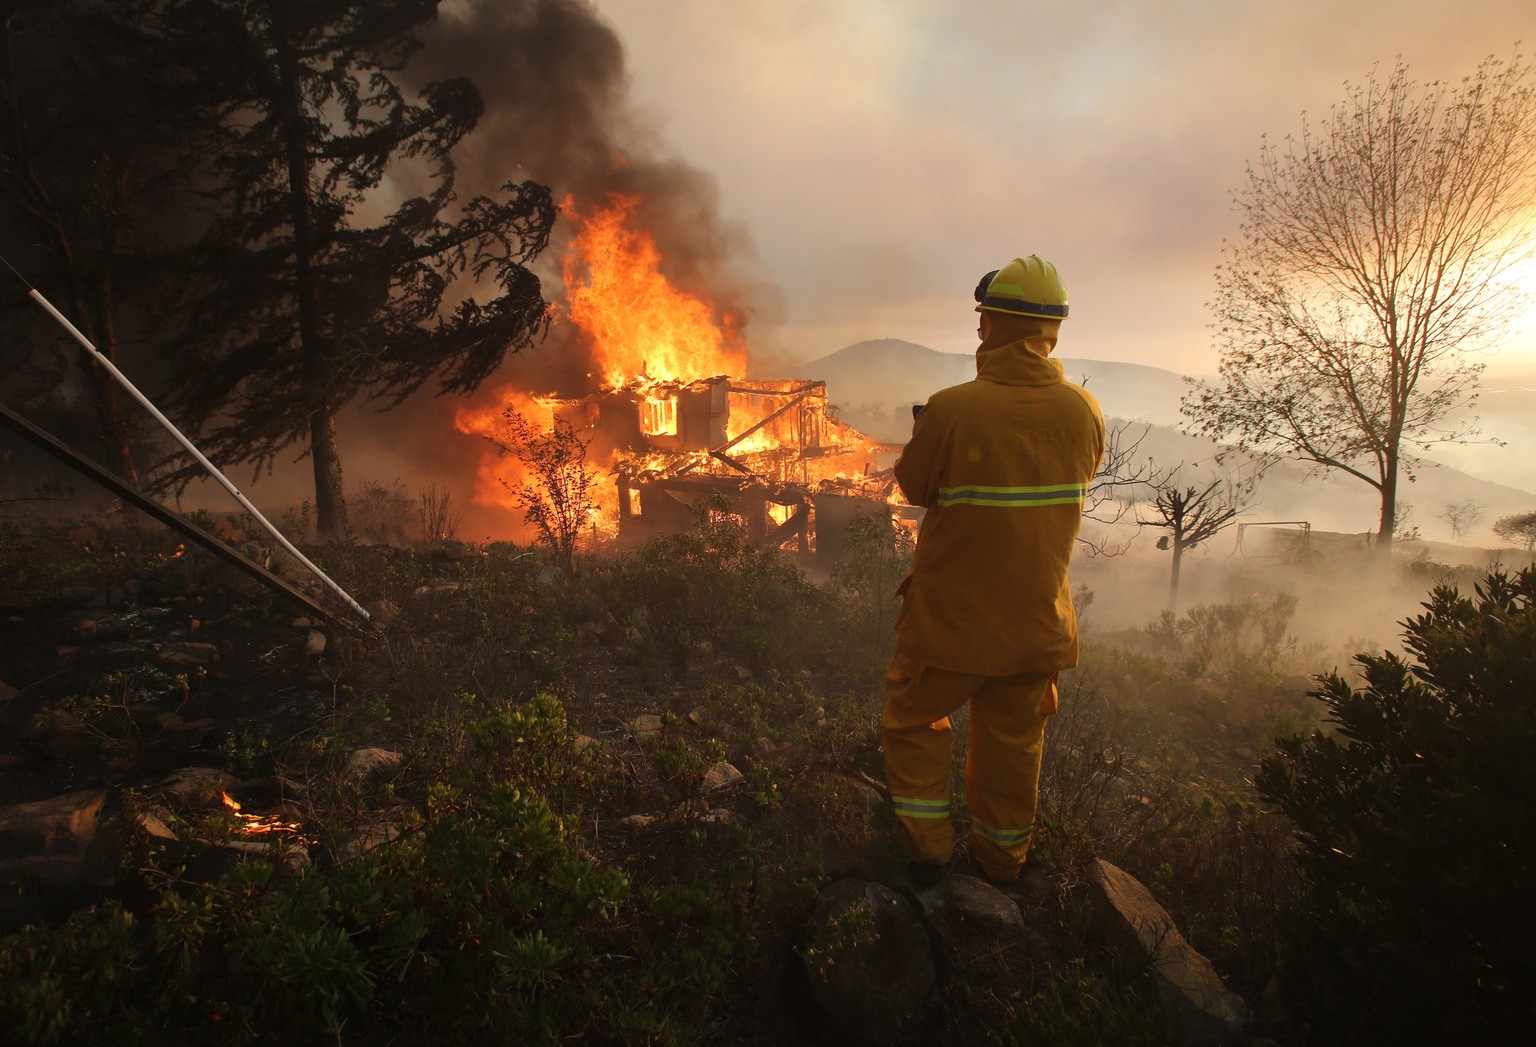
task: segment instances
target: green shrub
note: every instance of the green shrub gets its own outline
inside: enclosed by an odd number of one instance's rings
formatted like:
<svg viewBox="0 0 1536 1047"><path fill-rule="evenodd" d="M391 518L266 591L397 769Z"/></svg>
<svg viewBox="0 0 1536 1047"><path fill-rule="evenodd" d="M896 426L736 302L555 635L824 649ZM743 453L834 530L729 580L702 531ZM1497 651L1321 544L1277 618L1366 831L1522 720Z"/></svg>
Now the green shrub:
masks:
<svg viewBox="0 0 1536 1047"><path fill-rule="evenodd" d="M1295 594L1279 593L1267 603L1251 601L1193 607L1181 617L1165 610L1156 622L1146 627L1146 634L1166 660L1187 678L1220 678L1240 691L1251 692L1273 685L1283 675L1298 646L1287 633L1298 603Z"/></svg>
<svg viewBox="0 0 1536 1047"><path fill-rule="evenodd" d="M655 648L680 673L703 646L751 668L790 671L823 661L828 647L829 594L807 580L789 554L753 544L743 523L730 513L704 511L692 531L655 537L635 553L621 559L610 571L608 590L618 620L633 624L638 608L645 608L644 618Z"/></svg>
<svg viewBox="0 0 1536 1047"><path fill-rule="evenodd" d="M558 1042L557 1028L581 1028L592 1001L579 974L591 960L593 936L611 923L630 894L626 877L583 859L564 825L539 797L502 783L474 800L445 785L433 789L427 816L404 837L327 871L309 869L293 878L279 877L272 862L246 861L212 885L197 886L154 877L155 901L139 916L114 903L79 911L62 927L30 927L0 942L0 1021L25 1043L94 1042L106 1035L125 1043L195 1042L235 1043L263 1041L277 1030L300 1043L340 1037L340 1031L412 1036L441 1027L494 1039L517 1035L524 1042Z"/></svg>
<svg viewBox="0 0 1536 1047"><path fill-rule="evenodd" d="M1297 825L1308 904L1291 943L1289 974L1297 1004L1341 1041L1360 1035L1381 1042L1504 1042L1530 1021L1530 1001L1536 993L1536 903L1531 892L1536 879L1536 711L1536 571L1526 568L1513 577L1495 570L1468 598L1445 586L1435 588L1422 613L1403 624L1411 665L1392 653L1357 656L1366 683L1358 692L1336 673L1320 689L1333 729L1285 739L1264 762L1258 785Z"/></svg>
<svg viewBox="0 0 1536 1047"><path fill-rule="evenodd" d="M831 586L843 602L847 638L852 641L849 657L870 682L879 683L895 645L894 622L901 606L895 591L910 569L916 541L911 531L894 523L888 511L874 512L860 512L849 522L839 556L831 569Z"/></svg>

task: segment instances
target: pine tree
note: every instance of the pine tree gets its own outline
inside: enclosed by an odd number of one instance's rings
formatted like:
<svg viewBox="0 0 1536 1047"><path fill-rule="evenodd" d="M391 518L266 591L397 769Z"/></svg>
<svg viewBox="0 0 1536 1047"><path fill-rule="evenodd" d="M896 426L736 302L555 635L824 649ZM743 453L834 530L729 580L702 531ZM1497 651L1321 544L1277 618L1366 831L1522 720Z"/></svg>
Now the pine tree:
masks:
<svg viewBox="0 0 1536 1047"><path fill-rule="evenodd" d="M547 324L547 306L527 263L546 246L556 211L548 188L534 183L507 184L497 198L477 197L457 208L451 150L476 124L483 108L477 88L462 78L428 84L413 98L399 75L421 46L414 32L435 17L439 0L166 0L163 27L185 66L195 70L194 118L217 136L212 162L214 218L186 265L195 282L184 334L173 343L173 403L189 424L204 430L203 447L216 461L267 464L293 443L304 442L314 465L317 529L324 538L346 532L342 471L335 426L338 409L358 397L393 406L435 379L439 392L470 392L488 377L508 353L529 344ZM494 282L499 292L487 303L466 296L449 313L444 308L462 282ZM406 185L422 188L372 225L363 223ZM190 477L183 468L169 475L171 484Z"/></svg>

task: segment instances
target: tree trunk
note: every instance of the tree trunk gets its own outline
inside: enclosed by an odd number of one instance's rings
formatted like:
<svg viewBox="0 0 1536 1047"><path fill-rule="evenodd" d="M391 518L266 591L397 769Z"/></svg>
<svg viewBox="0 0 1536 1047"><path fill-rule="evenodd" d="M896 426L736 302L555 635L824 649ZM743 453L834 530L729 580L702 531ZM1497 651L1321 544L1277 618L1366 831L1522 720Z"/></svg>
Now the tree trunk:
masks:
<svg viewBox="0 0 1536 1047"><path fill-rule="evenodd" d="M301 86L296 56L276 7L272 10L275 49L278 59L282 97L278 100L283 121L290 218L292 222L299 339L303 363L304 391L310 411L310 447L316 483L316 535L325 540L343 537L347 529L345 497L335 431L336 404L331 403L329 373L332 363L322 319L314 268L315 236L311 214L310 161L300 94Z"/></svg>
<svg viewBox="0 0 1536 1047"><path fill-rule="evenodd" d="M1168 609L1170 613L1177 615L1182 558L1184 550L1184 542L1176 534L1172 544L1172 555L1171 572L1168 601Z"/></svg>
<svg viewBox="0 0 1536 1047"><path fill-rule="evenodd" d="M347 533L348 525L341 464L336 439L334 412L327 411L315 411L310 420L310 443L315 481L317 535L322 538L341 538Z"/></svg>
<svg viewBox="0 0 1536 1047"><path fill-rule="evenodd" d="M140 479L132 456L132 444L136 428L130 419L127 395L114 377L110 375L92 358L89 364L103 439L115 471L125 480L137 487ZM93 342L101 353L116 366L118 359L111 284L104 280L96 283L94 309L96 331Z"/></svg>
<svg viewBox="0 0 1536 1047"><path fill-rule="evenodd" d="M1398 479L1398 462L1395 454L1389 454L1386 459L1382 485L1380 489L1381 503L1376 549L1377 557L1382 563L1390 563L1396 524L1396 491Z"/></svg>
<svg viewBox="0 0 1536 1047"><path fill-rule="evenodd" d="M88 377L96 410L100 435L107 454L109 467L123 479L136 487L141 484L132 455L130 428L124 391L88 351L82 347L80 351L81 365Z"/></svg>

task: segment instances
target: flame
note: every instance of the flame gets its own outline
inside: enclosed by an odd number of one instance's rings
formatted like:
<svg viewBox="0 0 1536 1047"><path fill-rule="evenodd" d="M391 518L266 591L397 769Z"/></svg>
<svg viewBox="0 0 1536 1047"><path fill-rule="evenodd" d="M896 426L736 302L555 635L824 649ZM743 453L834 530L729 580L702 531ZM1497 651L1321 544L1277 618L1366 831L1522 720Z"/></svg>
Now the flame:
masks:
<svg viewBox="0 0 1536 1047"><path fill-rule="evenodd" d="M640 197L609 195L606 205L579 212L568 198L561 210L578 225L562 264L567 299L562 313L574 350L587 354L591 383L584 398L561 399L505 386L480 406L458 410L454 427L506 447L506 413L515 412L546 432L559 420L571 423L587 444L586 466L599 476L589 491L597 507L592 532L606 536L617 533L622 497L630 514L640 511L629 481L709 474L770 484L802 485L885 500L890 481L869 475L882 448L861 433L838 422L822 382L746 381L747 353L738 324L707 298L678 287L665 275L656 240L636 223ZM511 454L488 448L480 463L473 501L506 510L516 540L535 539L531 527L521 527L525 510L519 495L525 484L540 485ZM792 509L768 510L773 525L788 521Z"/></svg>
<svg viewBox="0 0 1536 1047"><path fill-rule="evenodd" d="M239 831L242 836L252 836L279 833L298 834L302 827L299 823L284 820L276 815L257 815L242 813L242 805L233 798L226 791L220 790L220 800L240 825Z"/></svg>
<svg viewBox="0 0 1536 1047"><path fill-rule="evenodd" d="M567 290L567 311L571 321L591 340L597 378L613 389L643 378L670 381L745 373L747 355L736 325L728 319L716 320L713 305L674 286L661 271L661 257L653 236L634 226L639 197L613 195L607 208L599 208L583 220L564 261L563 276Z"/></svg>

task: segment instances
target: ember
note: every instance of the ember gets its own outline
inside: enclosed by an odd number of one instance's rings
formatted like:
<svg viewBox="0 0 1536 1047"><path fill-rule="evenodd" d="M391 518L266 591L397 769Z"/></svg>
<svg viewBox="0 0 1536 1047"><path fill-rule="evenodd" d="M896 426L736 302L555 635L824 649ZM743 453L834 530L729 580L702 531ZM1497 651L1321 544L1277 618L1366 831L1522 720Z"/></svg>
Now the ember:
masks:
<svg viewBox="0 0 1536 1047"><path fill-rule="evenodd" d="M591 356L591 392L573 397L537 396L513 387L503 388L492 405L458 413L458 430L493 437L509 407L544 429L566 421L587 440L588 465L615 478L600 506L594 530L628 544L692 525L697 504L719 495L744 522L753 541L829 556L834 551L815 534L838 535L859 506L891 504L896 497L889 466L900 448L884 445L840 422L822 381L746 380L747 352L736 323L699 297L676 288L664 275L654 238L635 226L636 197L615 197L609 206L583 218L564 264L568 316ZM507 461L489 452L481 464L476 501L514 508Z"/></svg>

